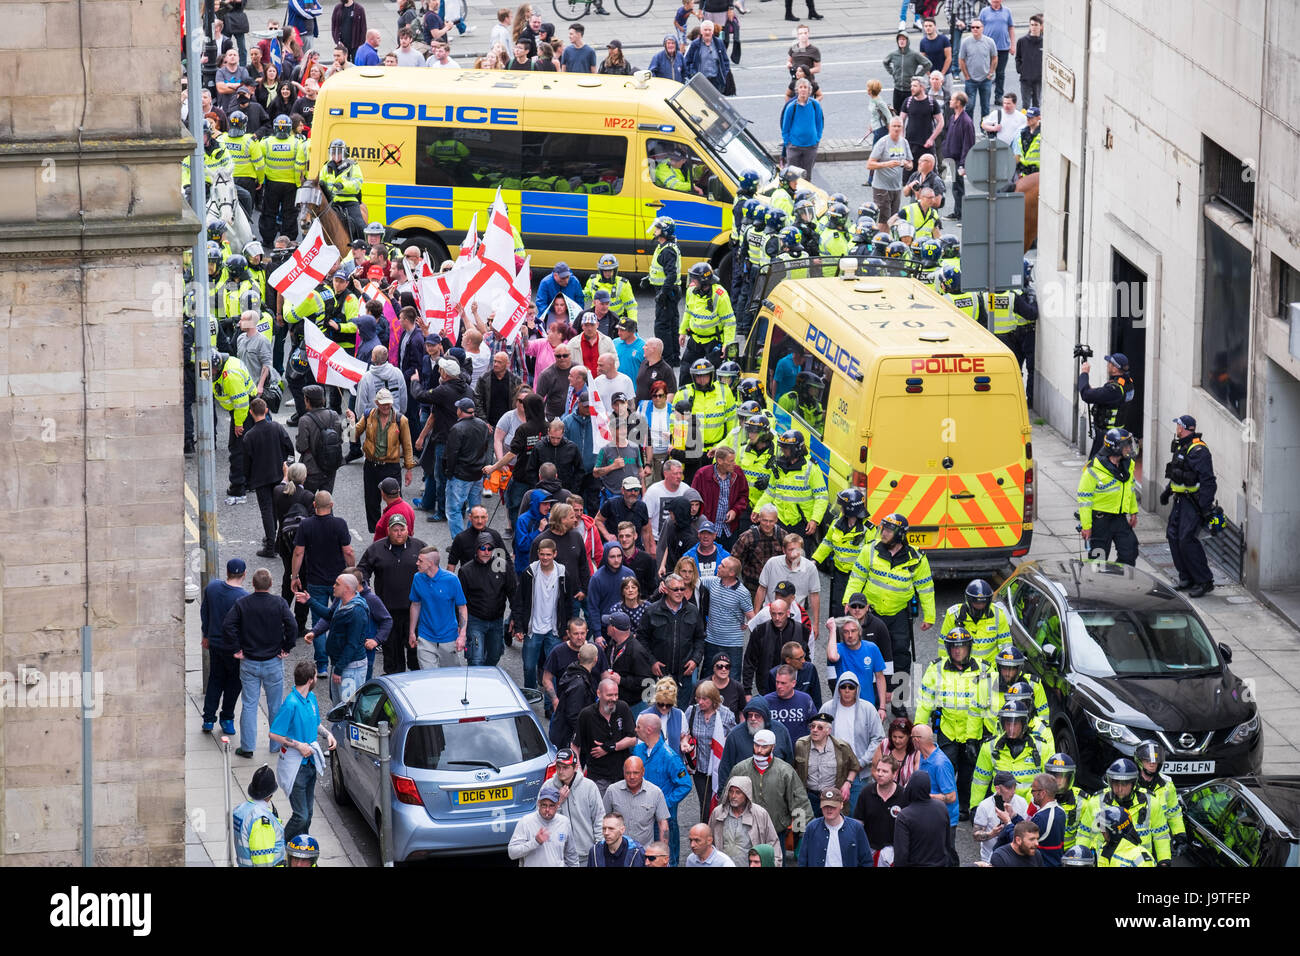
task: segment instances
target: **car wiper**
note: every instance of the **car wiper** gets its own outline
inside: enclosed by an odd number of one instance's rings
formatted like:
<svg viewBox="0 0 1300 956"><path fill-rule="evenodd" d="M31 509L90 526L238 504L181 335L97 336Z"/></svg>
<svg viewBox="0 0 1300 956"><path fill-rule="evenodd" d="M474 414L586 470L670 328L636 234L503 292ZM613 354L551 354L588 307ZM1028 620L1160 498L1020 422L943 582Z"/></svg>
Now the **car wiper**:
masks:
<svg viewBox="0 0 1300 956"><path fill-rule="evenodd" d="M459 760L457 761L448 761L446 766L468 766L487 767L492 769L498 773L502 772L501 768L488 761L482 760Z"/></svg>

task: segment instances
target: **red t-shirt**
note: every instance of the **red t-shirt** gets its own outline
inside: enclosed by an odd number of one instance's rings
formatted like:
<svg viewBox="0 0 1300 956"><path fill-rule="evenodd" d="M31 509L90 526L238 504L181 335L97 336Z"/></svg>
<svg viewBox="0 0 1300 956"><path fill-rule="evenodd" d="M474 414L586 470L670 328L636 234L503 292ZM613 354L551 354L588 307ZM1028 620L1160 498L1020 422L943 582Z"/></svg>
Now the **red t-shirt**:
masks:
<svg viewBox="0 0 1300 956"><path fill-rule="evenodd" d="M583 365L594 375L599 375L598 360L600 354L599 343L599 337L593 342L588 342L585 336L580 336L580 342Z"/></svg>
<svg viewBox="0 0 1300 956"><path fill-rule="evenodd" d="M377 523L373 540L377 541L387 537L389 517L393 514L400 514L405 517L409 534L414 534L415 526L415 519L414 512L410 504L403 499L398 499L385 509L380 519Z"/></svg>

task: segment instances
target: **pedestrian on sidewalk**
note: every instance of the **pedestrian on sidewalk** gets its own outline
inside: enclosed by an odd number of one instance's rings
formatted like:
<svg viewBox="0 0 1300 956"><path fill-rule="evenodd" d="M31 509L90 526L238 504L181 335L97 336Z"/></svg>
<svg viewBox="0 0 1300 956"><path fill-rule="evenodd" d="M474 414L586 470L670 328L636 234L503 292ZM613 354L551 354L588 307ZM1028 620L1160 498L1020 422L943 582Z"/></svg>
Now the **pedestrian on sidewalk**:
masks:
<svg viewBox="0 0 1300 956"><path fill-rule="evenodd" d="M929 59L923 54L910 48L910 41L906 32L900 31L896 36L897 49L891 52L882 63L893 79L893 110L897 114L910 91L912 78L921 77L923 81L933 67Z"/></svg>
<svg viewBox="0 0 1300 956"><path fill-rule="evenodd" d="M283 659L287 658L298 637L297 623L283 597L271 593L273 579L269 570L260 567L252 576L254 592L241 598L226 616L223 631L227 645L234 649L234 657L238 660L243 699L240 721L240 745L236 751L236 756L252 758L256 747L257 713L260 695L265 692L268 721L274 721L283 700ZM270 753L276 753L276 747L270 744Z"/></svg>
<svg viewBox="0 0 1300 956"><path fill-rule="evenodd" d="M1019 81L1022 104L1026 108L1041 107L1041 88L1043 44L1043 18L1040 13L1030 16L1028 35L1020 38L1015 44L1015 62Z"/></svg>
<svg viewBox="0 0 1300 956"><path fill-rule="evenodd" d="M212 580L205 588L200 605L202 635L202 648L209 650L209 673L205 694L202 718L204 732L212 732L217 718L219 704L222 733L234 735L234 708L240 692L240 665L234 654L238 648L226 643L223 627L226 616L239 600L246 595L243 585L246 574L246 565L243 559L233 558L227 562L227 572L225 581Z"/></svg>
<svg viewBox="0 0 1300 956"><path fill-rule="evenodd" d="M512 562L508 560L496 532L478 531L474 557L462 565L457 573L466 600L467 614L466 632L468 664L496 666L504 651L504 617L507 604L515 595L517 584Z"/></svg>
<svg viewBox="0 0 1300 956"><path fill-rule="evenodd" d="M386 537L370 544L358 564L358 569L372 581L374 589L392 618L391 638L384 643L384 674L392 674L419 669L416 649L409 647L410 589L417 571L418 557L426 543L409 535L410 522L399 513L389 517Z"/></svg>
<svg viewBox="0 0 1300 956"><path fill-rule="evenodd" d="M784 107L781 120L782 148L787 164L803 168L805 177L810 180L817 157L817 150L824 131L825 119L821 104L811 98L813 84L807 79L800 78L795 85L796 97Z"/></svg>
<svg viewBox="0 0 1300 956"><path fill-rule="evenodd" d="M989 111L993 100L994 75L997 69L999 55L994 41L984 35L982 22L978 19L970 21L970 35L962 41L958 61L967 96L973 103L978 95L978 108L975 113L983 118Z"/></svg>
<svg viewBox="0 0 1300 956"><path fill-rule="evenodd" d="M293 441L284 426L269 417L267 403L261 398L256 398L249 404L252 423L245 431L242 444L246 484L256 495L262 521L263 533L262 547L256 553L263 557L276 557L276 534L277 526L274 510L274 493L283 478L285 462L292 462L295 456Z"/></svg>
<svg viewBox="0 0 1300 956"><path fill-rule="evenodd" d="M293 592L299 592L305 588L309 596L323 604L327 604L337 578L344 568L355 564L354 551L351 544L351 533L345 520L333 515L333 499L328 491L317 491L313 503L314 513L300 522L294 542L291 585ZM323 643L315 648L315 658L320 678L327 676L327 657Z"/></svg>
<svg viewBox="0 0 1300 956"><path fill-rule="evenodd" d="M282 748L277 778L283 783L286 775L284 765L293 759L288 751L296 751L303 758L286 792L289 797L292 814L285 828L285 841L309 831L314 807L314 793L317 774L316 757L321 754L317 738L323 733L330 753L336 749L337 742L329 728L322 723L314 691L316 684L315 665L309 661L300 661L294 668L294 690L288 695L272 723L270 733L272 744Z"/></svg>
<svg viewBox="0 0 1300 956"><path fill-rule="evenodd" d="M450 534L454 538L464 530L466 513L481 503L483 484L483 468L493 463L493 429L482 419L477 417L475 399L468 397L457 399L455 406L456 421L448 431L443 465L446 475L446 513Z"/></svg>

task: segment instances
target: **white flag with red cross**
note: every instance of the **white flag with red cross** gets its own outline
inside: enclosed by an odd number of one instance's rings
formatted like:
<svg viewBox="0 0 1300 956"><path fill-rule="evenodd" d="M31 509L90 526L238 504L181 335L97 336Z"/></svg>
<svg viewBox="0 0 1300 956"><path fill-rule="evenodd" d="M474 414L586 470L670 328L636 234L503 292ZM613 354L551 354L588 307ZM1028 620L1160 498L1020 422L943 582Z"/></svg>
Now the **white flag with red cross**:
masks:
<svg viewBox="0 0 1300 956"><path fill-rule="evenodd" d="M317 382L323 385L337 386L354 392L367 367L366 363L345 352L338 343L332 342L312 321L303 321L302 326L305 335L304 348L309 366Z"/></svg>
<svg viewBox="0 0 1300 956"><path fill-rule="evenodd" d="M449 274L450 287L458 304L462 301L465 288L470 279L478 268L478 256L480 244L477 232L477 213L475 213L465 236L459 248L457 257Z"/></svg>
<svg viewBox="0 0 1300 956"><path fill-rule="evenodd" d="M592 422L592 446L593 454L598 453L607 445L611 443L613 437L608 416L605 411L605 406L596 388L594 378L588 375L588 391Z"/></svg>
<svg viewBox="0 0 1300 956"><path fill-rule="evenodd" d="M491 323L494 331L508 343L514 342L518 336L528 311L531 288L530 257L525 259L510 289L498 301L496 310Z"/></svg>
<svg viewBox="0 0 1300 956"><path fill-rule="evenodd" d="M311 293L340 259L339 251L325 239L319 218L312 225L303 241L284 264L271 275L270 282L290 307L295 307Z"/></svg>
<svg viewBox="0 0 1300 956"><path fill-rule="evenodd" d="M461 296L460 304L468 313L473 303L478 302L480 315L485 315L495 310L498 300L514 286L516 276L513 235L506 206L498 190L484 235L477 254L476 269L465 284Z"/></svg>
<svg viewBox="0 0 1300 956"><path fill-rule="evenodd" d="M419 299L423 304L424 313L431 329L436 329L443 338L450 341L451 345L456 345L459 313L456 299L451 286L449 273L435 273L421 278L418 284L420 289Z"/></svg>

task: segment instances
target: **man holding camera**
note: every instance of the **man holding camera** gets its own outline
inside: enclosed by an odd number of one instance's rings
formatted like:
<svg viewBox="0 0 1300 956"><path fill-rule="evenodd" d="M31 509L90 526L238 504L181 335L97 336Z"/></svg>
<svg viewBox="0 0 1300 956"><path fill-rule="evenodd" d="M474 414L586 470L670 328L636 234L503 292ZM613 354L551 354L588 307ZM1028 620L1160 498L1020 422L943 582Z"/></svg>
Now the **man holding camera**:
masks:
<svg viewBox="0 0 1300 956"><path fill-rule="evenodd" d="M1160 497L1161 505L1168 504L1172 496L1174 503L1167 523L1167 538L1179 579L1176 590L1187 591L1189 597L1200 597L1214 589L1213 577L1197 534L1214 504L1217 487L1210 450L1196 430L1196 421L1191 415L1185 414L1175 419L1176 438L1172 444L1173 459L1166 467L1166 476L1169 480Z"/></svg>
<svg viewBox="0 0 1300 956"><path fill-rule="evenodd" d="M1095 457L1100 450L1107 431L1117 427L1126 427L1127 403L1131 401L1135 390L1135 384L1129 369L1129 361L1126 355L1118 352L1105 356L1108 377L1106 382L1098 388L1091 388L1089 380L1091 350L1084 346L1076 347L1075 356L1086 359L1080 367L1078 388L1081 400L1091 406L1090 413L1092 432L1092 444L1088 454L1089 458Z"/></svg>

